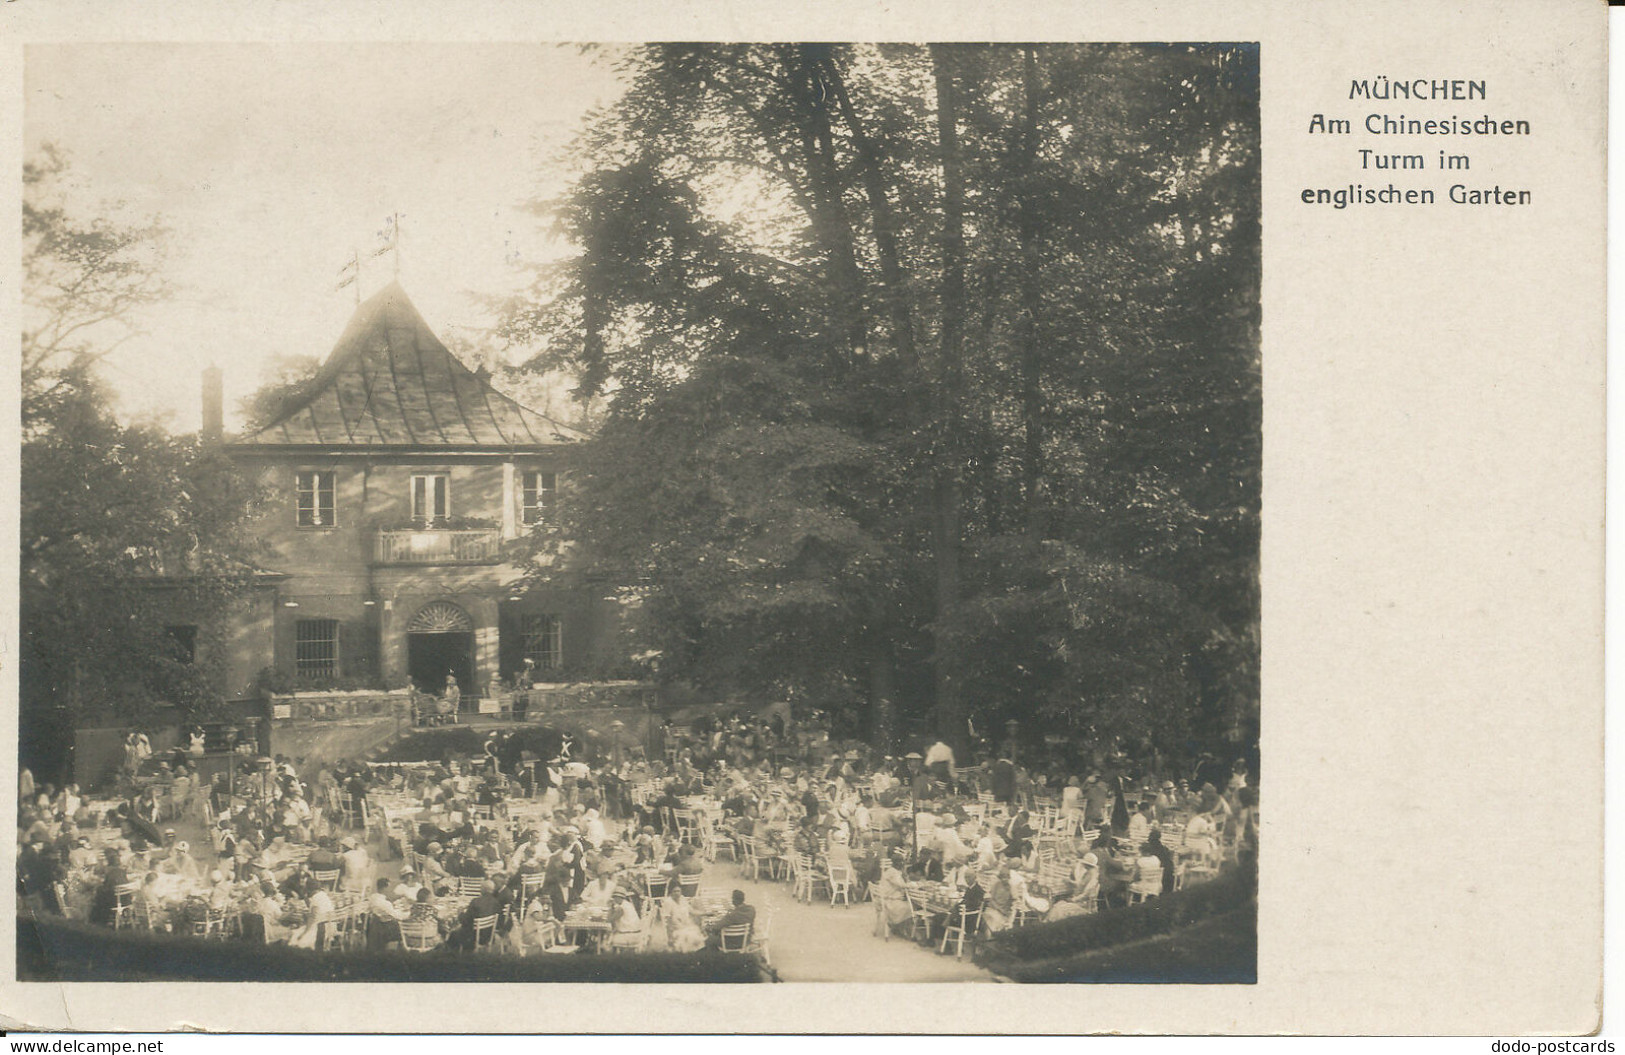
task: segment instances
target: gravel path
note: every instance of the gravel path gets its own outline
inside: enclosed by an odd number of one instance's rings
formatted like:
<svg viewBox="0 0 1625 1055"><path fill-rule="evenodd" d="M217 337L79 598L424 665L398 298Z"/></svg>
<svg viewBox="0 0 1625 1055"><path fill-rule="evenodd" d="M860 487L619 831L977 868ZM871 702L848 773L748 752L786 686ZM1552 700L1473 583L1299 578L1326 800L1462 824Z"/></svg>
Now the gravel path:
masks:
<svg viewBox="0 0 1625 1055"><path fill-rule="evenodd" d="M737 867L724 859L708 866L701 885L729 890L741 888L760 915L767 906L774 910L770 940L770 960L782 981L901 982L993 981L993 975L970 962L968 949L964 961L929 950L899 936L888 941L874 935L875 909L868 901L848 907L817 900L808 905L792 899L789 883L758 882L739 876Z"/></svg>

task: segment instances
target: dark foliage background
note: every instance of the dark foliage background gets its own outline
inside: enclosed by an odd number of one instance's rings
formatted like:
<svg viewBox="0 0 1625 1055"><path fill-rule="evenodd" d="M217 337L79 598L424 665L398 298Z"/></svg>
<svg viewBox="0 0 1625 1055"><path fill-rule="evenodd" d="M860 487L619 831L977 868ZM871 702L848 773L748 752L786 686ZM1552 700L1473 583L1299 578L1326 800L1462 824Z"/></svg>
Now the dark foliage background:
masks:
<svg viewBox="0 0 1625 1055"><path fill-rule="evenodd" d="M841 45L650 45L619 58L632 87L581 136L575 182L563 199L536 204L580 255L538 273L531 293L509 305L506 338L530 351L533 370L570 370L606 409L598 438L569 482L564 517L532 539L533 578L623 583L648 662L662 678L759 701L789 699L832 711L852 730L888 742L913 714L960 743L1011 718L1112 746L1183 753L1217 742L1251 744L1257 733L1260 455L1258 88L1254 45Z"/></svg>

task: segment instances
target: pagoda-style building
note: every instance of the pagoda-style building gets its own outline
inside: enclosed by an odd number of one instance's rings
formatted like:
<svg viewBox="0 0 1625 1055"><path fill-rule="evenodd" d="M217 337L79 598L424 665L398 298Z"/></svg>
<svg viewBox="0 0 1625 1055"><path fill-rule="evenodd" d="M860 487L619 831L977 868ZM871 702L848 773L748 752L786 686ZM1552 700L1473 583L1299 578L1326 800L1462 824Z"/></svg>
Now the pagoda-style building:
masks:
<svg viewBox="0 0 1625 1055"><path fill-rule="evenodd" d="M556 497L585 434L520 405L493 388L485 371L468 370L432 332L397 282L361 304L307 391L259 431L223 440L224 452L275 495L259 526L270 550L256 562L274 576L274 600L235 635L225 695L239 699L256 694L243 675L271 666L284 686L400 685L408 675L420 688L439 693L451 674L470 698L499 677L508 679L530 658L538 679L585 674L609 658L617 607L601 597L561 591L515 592L519 571L504 560L506 544L556 513ZM213 370L205 380L204 435L218 437L221 429L220 377Z"/></svg>

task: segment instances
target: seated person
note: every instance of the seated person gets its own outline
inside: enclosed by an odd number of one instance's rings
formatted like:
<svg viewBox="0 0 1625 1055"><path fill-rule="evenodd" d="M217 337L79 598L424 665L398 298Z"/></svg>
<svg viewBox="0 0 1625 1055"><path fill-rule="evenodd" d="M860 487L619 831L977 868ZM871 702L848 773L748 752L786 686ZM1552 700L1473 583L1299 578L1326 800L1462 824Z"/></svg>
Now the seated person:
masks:
<svg viewBox="0 0 1625 1055"><path fill-rule="evenodd" d="M721 949L721 930L742 925L753 929L756 912L755 908L746 903L744 891L735 888L732 893L732 907L708 927L706 947L712 949ZM747 931L747 943L750 939L751 931Z"/></svg>
<svg viewBox="0 0 1625 1055"><path fill-rule="evenodd" d="M596 909L606 909L610 907L618 885L611 874L602 874L589 881L582 889L580 900L583 906Z"/></svg>

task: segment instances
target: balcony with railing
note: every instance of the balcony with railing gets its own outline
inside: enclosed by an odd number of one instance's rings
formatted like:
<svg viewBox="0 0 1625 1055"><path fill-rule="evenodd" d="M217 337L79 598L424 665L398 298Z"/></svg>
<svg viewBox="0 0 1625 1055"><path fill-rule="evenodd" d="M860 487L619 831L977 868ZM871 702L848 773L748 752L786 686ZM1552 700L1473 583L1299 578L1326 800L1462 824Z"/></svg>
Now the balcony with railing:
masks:
<svg viewBox="0 0 1625 1055"><path fill-rule="evenodd" d="M374 563L386 565L399 564L470 564L495 563L500 560L500 530L493 528L473 529L431 529L379 530L375 536Z"/></svg>

